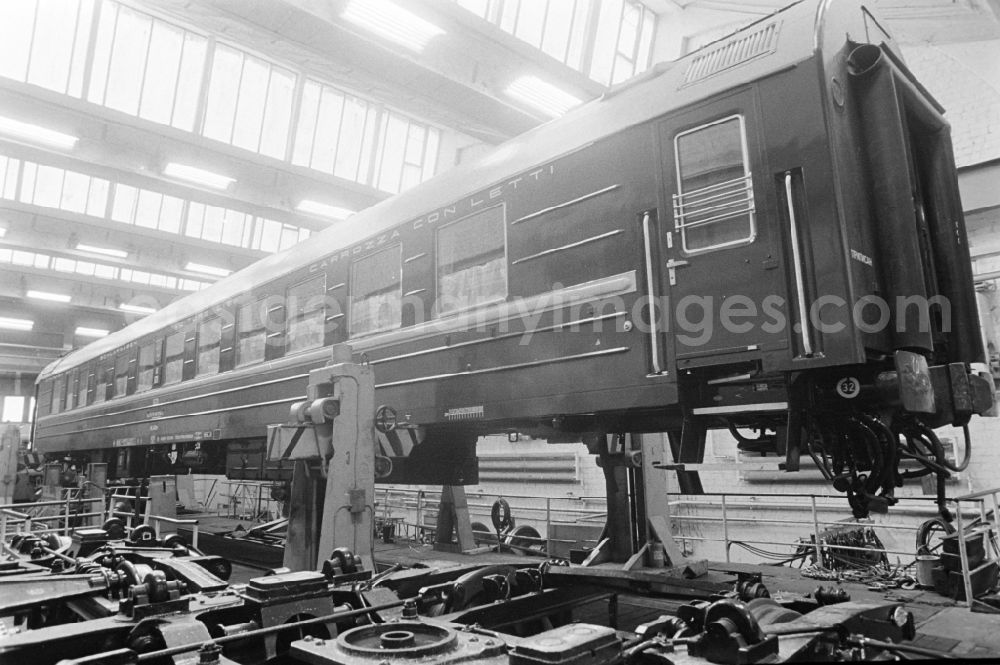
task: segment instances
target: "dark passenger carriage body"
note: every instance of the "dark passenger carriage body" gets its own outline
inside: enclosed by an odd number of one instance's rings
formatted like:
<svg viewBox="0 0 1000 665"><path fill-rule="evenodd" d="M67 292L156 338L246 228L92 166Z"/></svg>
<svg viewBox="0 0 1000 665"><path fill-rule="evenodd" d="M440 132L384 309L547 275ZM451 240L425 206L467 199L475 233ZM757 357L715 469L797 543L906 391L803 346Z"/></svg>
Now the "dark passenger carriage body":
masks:
<svg viewBox="0 0 1000 665"><path fill-rule="evenodd" d="M706 428L756 426L773 431L774 446L795 466L800 447L838 471L834 449L852 435L840 422L870 423L862 434L880 436L917 413L927 425L962 424L988 407L990 387L969 365L983 360L964 228L948 134L938 107L901 64L879 23L859 3L805 0L618 89L502 146L477 164L457 168L361 213L342 224L223 280L52 364L38 379L36 449L125 463L125 450L199 447L207 456L262 447L267 424L285 421L291 403L303 397L308 370L328 361L330 344L345 342L375 367L378 403L393 406L417 447L386 481L475 483L474 436L487 432L530 431L556 439L605 432L668 431L681 461L701 461ZM876 476L871 463L859 460L849 473ZM400 458L399 440L392 440L384 452ZM946 305L920 306L935 295L947 298ZM914 298L913 307L897 309L896 297ZM880 487L869 478L868 495Z"/></svg>

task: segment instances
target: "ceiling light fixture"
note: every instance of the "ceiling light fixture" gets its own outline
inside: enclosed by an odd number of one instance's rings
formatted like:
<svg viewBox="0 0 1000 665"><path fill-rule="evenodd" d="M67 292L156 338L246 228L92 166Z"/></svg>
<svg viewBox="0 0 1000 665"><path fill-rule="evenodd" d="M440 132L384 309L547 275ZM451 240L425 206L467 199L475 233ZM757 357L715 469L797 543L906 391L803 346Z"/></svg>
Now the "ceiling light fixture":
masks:
<svg viewBox="0 0 1000 665"><path fill-rule="evenodd" d="M220 277L227 277L232 271L212 266L190 262L185 266L185 270Z"/></svg>
<svg viewBox="0 0 1000 665"><path fill-rule="evenodd" d="M549 83L534 76L529 75L520 77L510 84L506 90L506 94L543 112L554 117L560 116L571 108L582 103L580 99Z"/></svg>
<svg viewBox="0 0 1000 665"><path fill-rule="evenodd" d="M108 330L79 326L75 330L75 335L90 337L103 337L109 334Z"/></svg>
<svg viewBox="0 0 1000 665"><path fill-rule="evenodd" d="M124 303L124 304L119 305L119 309L126 312L138 314L150 314L158 311L154 308Z"/></svg>
<svg viewBox="0 0 1000 665"><path fill-rule="evenodd" d="M121 250L78 243L75 248L80 251L92 253L119 258L125 258L128 256L128 252Z"/></svg>
<svg viewBox="0 0 1000 665"><path fill-rule="evenodd" d="M167 176L196 184L204 185L215 189L226 190L236 179L210 171L179 163L171 162L164 167L163 174Z"/></svg>
<svg viewBox="0 0 1000 665"><path fill-rule="evenodd" d="M345 208L322 203L313 200L305 199L300 202L296 207L297 211L320 216L336 220L341 221L356 213L355 211Z"/></svg>
<svg viewBox="0 0 1000 665"><path fill-rule="evenodd" d="M0 317L0 328L23 331L30 331L33 327L33 321L31 320L5 317Z"/></svg>
<svg viewBox="0 0 1000 665"><path fill-rule="evenodd" d="M34 290L28 290L26 293L26 297L35 299L63 303L67 303L71 301L71 295L63 294Z"/></svg>
<svg viewBox="0 0 1000 665"><path fill-rule="evenodd" d="M36 125L19 121L8 117L0 116L0 133L16 138L61 149L72 149L78 141L77 137Z"/></svg>
<svg viewBox="0 0 1000 665"><path fill-rule="evenodd" d="M351 0L342 14L343 18L367 30L416 52L420 53L433 38L446 32L432 23L388 0Z"/></svg>

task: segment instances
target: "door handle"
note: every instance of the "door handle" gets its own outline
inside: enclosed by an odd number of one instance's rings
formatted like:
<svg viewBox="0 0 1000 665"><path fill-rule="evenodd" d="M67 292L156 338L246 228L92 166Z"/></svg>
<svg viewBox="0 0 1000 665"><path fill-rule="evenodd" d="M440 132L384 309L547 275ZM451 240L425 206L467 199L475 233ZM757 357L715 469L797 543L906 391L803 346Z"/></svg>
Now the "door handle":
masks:
<svg viewBox="0 0 1000 665"><path fill-rule="evenodd" d="M684 260L670 259L665 263L668 273L668 280L670 285L672 286L676 285L676 269L690 265L688 261Z"/></svg>

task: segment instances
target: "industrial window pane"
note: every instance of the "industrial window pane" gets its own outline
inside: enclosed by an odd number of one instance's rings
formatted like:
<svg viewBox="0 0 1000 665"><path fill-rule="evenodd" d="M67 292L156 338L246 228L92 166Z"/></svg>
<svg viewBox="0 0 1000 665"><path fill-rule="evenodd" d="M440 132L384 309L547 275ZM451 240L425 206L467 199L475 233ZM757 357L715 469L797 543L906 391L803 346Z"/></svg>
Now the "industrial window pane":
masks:
<svg viewBox="0 0 1000 665"><path fill-rule="evenodd" d="M27 73L28 60L34 22L35 10L35 3L28 0L5 3L3 10L3 19L0 23L0 76L21 81L25 80Z"/></svg>
<svg viewBox="0 0 1000 665"><path fill-rule="evenodd" d="M397 245L354 262L351 269L350 332L352 336L371 333L398 328L401 324L401 246Z"/></svg>
<svg viewBox="0 0 1000 665"><path fill-rule="evenodd" d="M184 39L183 51L178 79L183 84L176 87L172 125L177 128L188 131L193 131L199 93L202 85L202 79L207 48L207 41L199 36L187 32Z"/></svg>
<svg viewBox="0 0 1000 665"><path fill-rule="evenodd" d="M82 261L77 261L75 271L76 273L91 276L94 274L95 268L95 264L90 262Z"/></svg>
<svg viewBox="0 0 1000 665"><path fill-rule="evenodd" d="M287 319L286 355L322 346L324 340L325 314L325 275L321 275L288 289L286 308L288 314Z"/></svg>
<svg viewBox="0 0 1000 665"><path fill-rule="evenodd" d="M292 73L273 68L266 103L261 136L260 153L278 159L284 159L288 140L295 83L295 77Z"/></svg>
<svg viewBox="0 0 1000 665"><path fill-rule="evenodd" d="M156 341L147 343L140 347L138 359L138 366L136 392L142 392L150 390L153 386L158 353L160 345L158 340Z"/></svg>
<svg viewBox="0 0 1000 665"><path fill-rule="evenodd" d="M607 84L611 82L614 61L620 28L620 22L623 4L623 0L607 0L600 4L601 10L594 41L591 66L589 76L597 81Z"/></svg>
<svg viewBox="0 0 1000 665"><path fill-rule="evenodd" d="M21 396L5 396L3 402L2 418L0 418L3 422L23 422L24 412L25 397Z"/></svg>
<svg viewBox="0 0 1000 665"><path fill-rule="evenodd" d="M245 57L243 67L234 122L232 144L254 152L258 151L269 77L269 66L260 60L252 57Z"/></svg>
<svg viewBox="0 0 1000 665"><path fill-rule="evenodd" d="M537 0L531 0L520 3L515 32L514 35L537 48L541 45L543 27L545 22L546 6L550 3Z"/></svg>
<svg viewBox="0 0 1000 665"><path fill-rule="evenodd" d="M65 175L59 207L63 210L79 213L84 213L86 209L90 186L90 177L77 172L67 171Z"/></svg>
<svg viewBox="0 0 1000 665"><path fill-rule="evenodd" d="M395 193L400 192L400 183L402 175L402 166L406 147L408 123L394 114L389 114L383 125L381 145L380 162L375 186L384 191Z"/></svg>
<svg viewBox="0 0 1000 665"><path fill-rule="evenodd" d="M75 97L83 97L83 81L87 58L87 54L90 42L90 33L93 20L93 0L79 0L79 9L75 28L76 30L71 58L69 87L67 93Z"/></svg>
<svg viewBox="0 0 1000 665"><path fill-rule="evenodd" d="M105 96L105 105L132 115L137 114L152 24L152 20L148 17L130 10L123 6L119 6L118 17L109 69L107 88Z"/></svg>
<svg viewBox="0 0 1000 665"><path fill-rule="evenodd" d="M245 213L225 208L222 222L221 241L226 244L236 246L240 246L243 235L243 230L249 216Z"/></svg>
<svg viewBox="0 0 1000 665"><path fill-rule="evenodd" d="M148 190L143 189L139 191L135 217L135 224L142 227L155 229L158 225L162 200L162 194Z"/></svg>
<svg viewBox="0 0 1000 665"><path fill-rule="evenodd" d="M439 148L440 142L440 131L435 128L429 128L427 139L427 144L424 155L422 179L426 180L430 178L435 174Z"/></svg>
<svg viewBox="0 0 1000 665"><path fill-rule="evenodd" d="M341 117L344 103L344 96L329 88L324 88L321 98L311 164L312 168L328 173L333 173L334 161L339 137Z"/></svg>
<svg viewBox="0 0 1000 665"><path fill-rule="evenodd" d="M111 218L115 221L132 224L134 220L136 204L138 196L138 190L134 187L120 184L116 184L114 192L114 197L111 214Z"/></svg>
<svg viewBox="0 0 1000 665"><path fill-rule="evenodd" d="M238 51L222 45L216 45L208 93L203 134L207 137L229 143L232 135L233 123L238 98L240 81L243 64L243 55Z"/></svg>
<svg viewBox="0 0 1000 665"><path fill-rule="evenodd" d="M164 195L160 209L159 228L160 230L172 233L179 233L183 211L184 201L176 197Z"/></svg>
<svg viewBox="0 0 1000 665"><path fill-rule="evenodd" d="M149 46L148 63L147 61L139 112L140 117L163 124L170 124L174 96L178 83L178 73L183 43L183 31L160 21L154 21ZM184 81L182 86L189 86L190 82Z"/></svg>
<svg viewBox="0 0 1000 665"><path fill-rule="evenodd" d="M237 343L236 366L243 366L263 361L265 353L266 336L267 332L265 327L266 315L266 301L262 299L239 308L237 316Z"/></svg>
<svg viewBox="0 0 1000 665"><path fill-rule="evenodd" d="M165 341L163 379L163 385L170 385L181 381L183 370L184 338L184 332L182 331L168 335Z"/></svg>
<svg viewBox="0 0 1000 665"><path fill-rule="evenodd" d="M126 395L127 391L127 380L128 376L129 362L132 352L128 351L120 354L116 359L115 364L114 391L113 397L122 397Z"/></svg>
<svg viewBox="0 0 1000 665"><path fill-rule="evenodd" d="M104 217L107 210L107 202L110 184L109 181L99 178L90 178L89 188L86 211L88 215L100 217Z"/></svg>
<svg viewBox="0 0 1000 665"><path fill-rule="evenodd" d="M30 202L36 205L48 207L58 208L61 198L64 170L40 164L37 168L33 196Z"/></svg>
<svg viewBox="0 0 1000 665"><path fill-rule="evenodd" d="M96 264L95 267L94 276L105 279L115 279L117 274L117 268L108 265Z"/></svg>
<svg viewBox="0 0 1000 665"><path fill-rule="evenodd" d="M65 0L38 0L38 6L27 82L36 85L62 93L66 92L68 84L70 63L79 4L65 2Z"/></svg>
<svg viewBox="0 0 1000 665"><path fill-rule="evenodd" d="M443 314L468 308L505 298L507 294L507 274L505 238L505 215L503 206L495 206L474 215L440 228L437 233L437 313Z"/></svg>
<svg viewBox="0 0 1000 665"><path fill-rule="evenodd" d="M545 32L542 38L541 50L560 61L565 63L570 33L573 28L574 3L567 0L557 0L548 2L548 10L545 27Z"/></svg>
<svg viewBox="0 0 1000 665"><path fill-rule="evenodd" d="M2 180L2 187L0 187L0 197L11 200L16 199L16 192L18 181L18 175L20 168L20 160L6 157L0 158L0 180Z"/></svg>
<svg viewBox="0 0 1000 665"><path fill-rule="evenodd" d="M298 234L298 228L291 225L283 224L281 227L281 239L278 247L278 251L282 251L295 245L299 241Z"/></svg>
<svg viewBox="0 0 1000 665"><path fill-rule="evenodd" d="M218 373L219 367L221 332L222 325L220 317L214 317L203 322L198 326L197 337L197 346L198 352L197 359L196 376L201 376Z"/></svg>
<svg viewBox="0 0 1000 665"><path fill-rule="evenodd" d="M202 239L220 243L222 234L222 221L225 210L217 206L205 206L205 211L201 234Z"/></svg>
<svg viewBox="0 0 1000 665"><path fill-rule="evenodd" d="M63 410L64 398L66 386L66 380L65 375L60 375L55 378L51 403L50 414L58 414Z"/></svg>
<svg viewBox="0 0 1000 665"><path fill-rule="evenodd" d="M99 16L97 34L94 48L90 82L87 98L91 102L103 105L106 90L109 71L111 52L118 6L110 3L104 3Z"/></svg>
<svg viewBox="0 0 1000 665"><path fill-rule="evenodd" d="M292 156L292 163L301 166L311 166L311 157L315 134L321 90L321 85L311 81L305 81L303 88Z"/></svg>
<svg viewBox="0 0 1000 665"><path fill-rule="evenodd" d="M683 249L687 252L698 252L752 241L755 233L753 194L746 154L743 120L742 116L735 116L682 133L675 137L675 150L678 190L674 200L675 228L680 231Z"/></svg>
<svg viewBox="0 0 1000 665"><path fill-rule="evenodd" d="M359 179L359 166L364 146L365 128L367 116L367 104L360 100L348 97L345 101L343 117L343 128L340 135L334 171L336 176L355 181Z"/></svg>

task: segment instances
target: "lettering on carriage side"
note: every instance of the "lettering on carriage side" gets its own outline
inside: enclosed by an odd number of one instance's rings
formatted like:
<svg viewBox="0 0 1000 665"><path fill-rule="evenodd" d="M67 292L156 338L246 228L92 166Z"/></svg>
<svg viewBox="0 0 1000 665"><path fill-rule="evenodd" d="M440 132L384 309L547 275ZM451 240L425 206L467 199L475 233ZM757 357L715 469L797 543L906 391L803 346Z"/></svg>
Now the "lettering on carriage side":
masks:
<svg viewBox="0 0 1000 665"><path fill-rule="evenodd" d="M873 268L873 259L870 257L852 248L850 251L851 257L852 259L860 262Z"/></svg>
<svg viewBox="0 0 1000 665"><path fill-rule="evenodd" d="M550 164L544 167L536 169L524 175L512 178L483 192L479 192L459 202L443 207L413 220L409 224L412 229L416 230L468 214L478 209L486 203L499 200L509 191L516 190L527 182L542 183L545 176L555 175L555 164ZM376 249L399 238L401 233L398 228L375 237L365 240L311 265L310 272L320 269L362 253Z"/></svg>
<svg viewBox="0 0 1000 665"><path fill-rule="evenodd" d="M161 417L165 415L165 411L147 411L145 415L146 418L149 419Z"/></svg>

